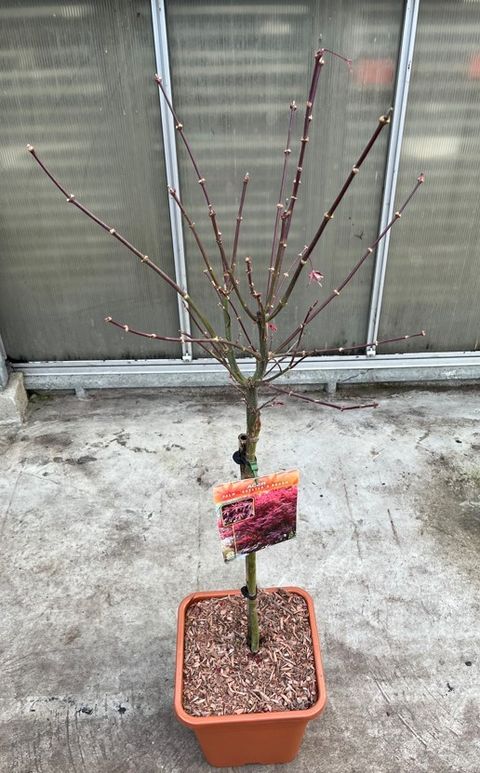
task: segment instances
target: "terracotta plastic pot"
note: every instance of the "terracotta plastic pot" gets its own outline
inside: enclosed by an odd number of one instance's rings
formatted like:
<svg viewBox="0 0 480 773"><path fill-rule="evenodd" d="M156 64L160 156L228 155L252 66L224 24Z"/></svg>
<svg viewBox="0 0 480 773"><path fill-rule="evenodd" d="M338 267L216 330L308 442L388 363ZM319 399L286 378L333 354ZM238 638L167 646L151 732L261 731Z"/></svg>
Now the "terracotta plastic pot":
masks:
<svg viewBox="0 0 480 773"><path fill-rule="evenodd" d="M204 717L195 717L188 714L182 706L185 621L186 610L192 604L200 600L240 594L235 590L202 592L191 594L182 601L178 613L174 709L179 720L194 731L205 757L210 765L217 767L239 766L251 763L264 764L277 764L293 761L299 750L307 723L321 713L326 703L326 692L313 601L309 594L301 588L287 586L284 590L300 595L307 603L311 628L317 685L317 701L313 706L305 710Z"/></svg>

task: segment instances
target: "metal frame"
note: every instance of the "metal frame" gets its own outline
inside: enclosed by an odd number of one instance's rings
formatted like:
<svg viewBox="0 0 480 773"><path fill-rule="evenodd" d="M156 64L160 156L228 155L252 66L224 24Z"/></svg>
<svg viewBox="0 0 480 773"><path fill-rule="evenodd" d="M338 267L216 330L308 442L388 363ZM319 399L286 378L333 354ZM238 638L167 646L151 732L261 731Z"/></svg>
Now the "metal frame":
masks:
<svg viewBox="0 0 480 773"><path fill-rule="evenodd" d="M164 3L157 0L151 0L151 7L155 56L157 71L162 77L165 89L171 100L172 94L165 10ZM168 185L180 194L180 188L176 147L175 130L170 116L162 103L162 98L159 90L159 94L166 176ZM181 213L172 198L168 195L172 243L176 282L188 292L184 243ZM178 312L181 330L189 334L191 333L190 317L182 299L177 293ZM187 361L192 361L192 343L182 342L182 360Z"/></svg>
<svg viewBox="0 0 480 773"><path fill-rule="evenodd" d="M394 109L390 132L379 232L383 231L391 219L393 214L404 128L410 80L420 0L407 0L405 9L394 99ZM367 341L377 341L384 286L391 232L389 230L377 248L370 303ZM371 346L366 349L367 356L372 357L376 355L376 346Z"/></svg>
<svg viewBox="0 0 480 773"><path fill-rule="evenodd" d="M25 384L28 389L77 389L222 386L230 384L227 373L221 365L209 359L200 359L189 362L178 360L128 360L37 362L11 365L12 370L24 374ZM450 352L427 355L423 353L380 355L371 358L365 355L308 358L284 378L278 383L325 385L331 393L337 386L349 384L450 381L465 381L480 378L480 353L470 352ZM250 375L256 366L253 360L238 361L242 372Z"/></svg>

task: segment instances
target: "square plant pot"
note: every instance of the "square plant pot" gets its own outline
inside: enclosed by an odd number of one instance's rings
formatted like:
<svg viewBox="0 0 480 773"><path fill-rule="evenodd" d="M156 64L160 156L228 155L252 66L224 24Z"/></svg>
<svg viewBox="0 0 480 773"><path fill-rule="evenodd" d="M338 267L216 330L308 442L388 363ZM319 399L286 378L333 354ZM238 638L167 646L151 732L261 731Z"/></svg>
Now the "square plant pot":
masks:
<svg viewBox="0 0 480 773"><path fill-rule="evenodd" d="M204 755L209 764L216 767L239 766L252 763L261 764L277 764L289 762L295 758L300 748L307 723L322 712L326 703L326 691L319 642L312 597L304 590L296 587L287 587L283 590L300 595L307 603L312 640L317 687L317 700L309 709L201 717L189 715L183 707L183 676L185 621L188 607L201 600L241 594L236 590L199 592L191 594L184 599L179 607L178 615L174 709L179 720L194 731Z"/></svg>

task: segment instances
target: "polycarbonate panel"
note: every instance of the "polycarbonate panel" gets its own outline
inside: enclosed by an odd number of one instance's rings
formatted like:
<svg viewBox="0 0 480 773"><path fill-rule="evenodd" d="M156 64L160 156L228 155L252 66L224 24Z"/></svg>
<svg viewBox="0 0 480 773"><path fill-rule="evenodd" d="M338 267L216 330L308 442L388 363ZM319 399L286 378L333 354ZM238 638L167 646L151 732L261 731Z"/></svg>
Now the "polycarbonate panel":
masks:
<svg viewBox="0 0 480 773"><path fill-rule="evenodd" d="M137 259L64 200L24 148L30 142L55 175L84 203L174 275L157 89L152 78L155 68L150 3L146 0L83 0L79 2L15 2L4 0L0 6L0 163L2 170L0 197L0 329L9 357L14 360L120 358L180 356L180 347L128 335L102 322L107 314L138 328L178 336L177 305L174 292Z"/></svg>
<svg viewBox="0 0 480 773"><path fill-rule="evenodd" d="M428 336L413 340L408 350L452 351L477 349L480 341L480 318L479 307L480 285L479 259L480 251L480 204L478 174L480 155L480 36L480 2L429 2L421 2L398 184L397 201L406 196L420 171L426 172L426 181L415 201L393 232L388 260L380 329L380 337L414 332L426 328ZM380 351L405 351L404 347L383 347Z"/></svg>
<svg viewBox="0 0 480 773"><path fill-rule="evenodd" d="M402 18L402 3L384 0L307 2L197 2L182 0L168 0L167 15L174 97L180 118L197 157L216 209L226 247L231 250L239 197L245 171L251 173L238 254L242 273L246 254L254 257L256 283L261 286L270 259L271 241L285 145L290 100L295 99L299 106L286 189L289 193L296 164L314 52L320 43L353 59L352 73L344 63L327 55L320 82L299 202L290 234L286 267L290 266L300 249L314 234L324 213L333 201L356 159L377 126L378 117L391 106ZM279 342L317 297L322 299L343 279L377 233L388 137L385 129L313 255L313 266L326 276L323 288L308 283L307 270L284 314L276 318ZM304 340L307 346L356 344L365 341L373 262L369 262L346 291L315 320ZM183 199L218 267L217 256L200 188L180 140L178 146ZM189 286L204 306L218 312L210 287L202 273L204 267L190 234L186 234Z"/></svg>

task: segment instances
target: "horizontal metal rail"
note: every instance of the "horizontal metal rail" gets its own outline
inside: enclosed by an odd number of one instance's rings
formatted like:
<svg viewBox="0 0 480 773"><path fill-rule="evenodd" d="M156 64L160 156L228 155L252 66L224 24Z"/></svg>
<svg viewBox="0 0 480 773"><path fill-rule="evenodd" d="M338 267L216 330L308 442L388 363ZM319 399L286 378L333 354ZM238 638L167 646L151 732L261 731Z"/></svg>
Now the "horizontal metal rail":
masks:
<svg viewBox="0 0 480 773"><path fill-rule="evenodd" d="M230 383L225 369L217 363L206 359L189 362L171 359L147 360L112 360L31 362L23 364L11 364L11 370L24 373L26 388L32 390L125 388L222 386ZM395 383L400 382L444 382L480 379L480 352L459 352L417 353L376 355L375 359L364 355L350 356L316 357L307 359L278 383L326 386L331 391L342 385ZM255 368L252 360L239 360L241 371L249 375Z"/></svg>

